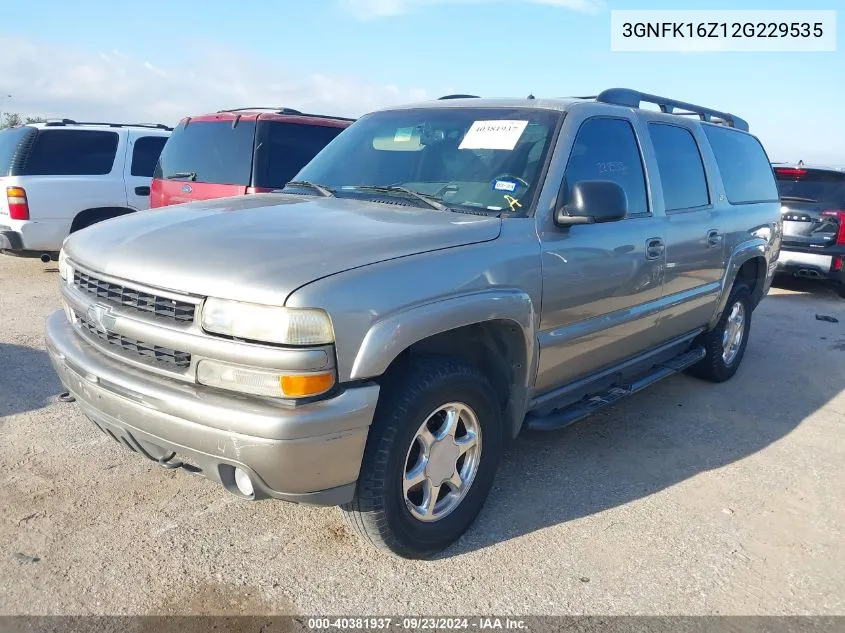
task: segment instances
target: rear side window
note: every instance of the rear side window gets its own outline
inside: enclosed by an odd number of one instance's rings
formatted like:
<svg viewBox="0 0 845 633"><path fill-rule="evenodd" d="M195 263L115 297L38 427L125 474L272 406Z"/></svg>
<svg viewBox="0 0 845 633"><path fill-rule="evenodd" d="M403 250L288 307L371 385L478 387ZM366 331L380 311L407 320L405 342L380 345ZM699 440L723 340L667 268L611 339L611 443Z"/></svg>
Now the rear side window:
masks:
<svg viewBox="0 0 845 633"><path fill-rule="evenodd" d="M624 189L628 200L628 216L641 215L648 212L648 207L643 167L638 144L633 128L628 121L620 119L602 118L592 118L583 123L578 132L566 169L563 186L563 195L565 200L569 200L571 187L581 180L609 180L617 183Z"/></svg>
<svg viewBox="0 0 845 633"><path fill-rule="evenodd" d="M162 151L154 173L154 178L165 179L174 178L185 179L187 174L196 174L196 182L249 186L252 166L255 120L241 120L233 127L233 120L221 121L191 121L186 127L183 122L176 128L167 141Z"/></svg>
<svg viewBox="0 0 845 633"><path fill-rule="evenodd" d="M738 204L778 200L778 192L770 163L760 142L749 134L728 128L711 125L702 125L715 156L728 200L732 204Z"/></svg>
<svg viewBox="0 0 845 633"><path fill-rule="evenodd" d="M695 208L708 205L710 201L705 173L698 145L689 130L673 125L649 123L648 127L657 160L666 211Z"/></svg>
<svg viewBox="0 0 845 633"><path fill-rule="evenodd" d="M131 176L152 177L158 159L168 137L160 136L148 136L137 138L134 143L132 155L131 168Z"/></svg>
<svg viewBox="0 0 845 633"><path fill-rule="evenodd" d="M345 128L277 122L273 121L260 121L257 141L254 187L280 188L293 179L299 171Z"/></svg>
<svg viewBox="0 0 845 633"><path fill-rule="evenodd" d="M782 199L822 204L838 209L845 209L845 172L839 172L830 170L783 168L776 168L775 172L779 191Z"/></svg>
<svg viewBox="0 0 845 633"><path fill-rule="evenodd" d="M25 160L21 175L105 175L111 172L114 162L119 138L116 132L88 130L61 130L39 129L32 147Z"/></svg>
<svg viewBox="0 0 845 633"><path fill-rule="evenodd" d="M36 133L35 128L24 126L22 127L10 128L0 131L0 176L10 176L17 175L21 154L21 149L29 136Z"/></svg>

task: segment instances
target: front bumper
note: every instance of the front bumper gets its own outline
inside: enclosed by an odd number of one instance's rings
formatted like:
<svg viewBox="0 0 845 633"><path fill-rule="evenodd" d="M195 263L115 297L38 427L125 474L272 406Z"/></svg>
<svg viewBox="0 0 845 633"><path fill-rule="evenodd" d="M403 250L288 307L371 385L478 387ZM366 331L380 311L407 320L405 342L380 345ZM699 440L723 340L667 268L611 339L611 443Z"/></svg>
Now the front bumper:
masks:
<svg viewBox="0 0 845 633"><path fill-rule="evenodd" d="M347 389L330 399L289 408L268 400L246 397L151 374L106 357L78 336L61 310L48 317L46 328L47 347L52 363L65 387L74 396L85 414L102 430L135 451L156 460L176 453L208 478L221 484L232 493L242 497L234 482L234 467L245 470L252 480L256 498L268 497L321 505L337 505L352 500L367 436L380 388L374 384Z"/></svg>

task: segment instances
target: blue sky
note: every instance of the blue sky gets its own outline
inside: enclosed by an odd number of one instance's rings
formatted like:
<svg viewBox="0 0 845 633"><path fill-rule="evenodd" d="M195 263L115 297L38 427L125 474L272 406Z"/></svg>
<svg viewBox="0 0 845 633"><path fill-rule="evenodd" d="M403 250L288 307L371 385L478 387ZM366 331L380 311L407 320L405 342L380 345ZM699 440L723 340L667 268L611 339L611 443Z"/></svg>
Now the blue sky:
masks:
<svg viewBox="0 0 845 633"><path fill-rule="evenodd" d="M622 53L609 51L610 9L799 9L806 3L779 0L738 2L711 0L705 3L626 0L279 0L275 2L167 2L160 0L121 3L91 0L81 3L31 0L4 8L4 23L15 25L0 40L0 109L54 116L175 121L182 116L229 106L269 104L354 115L388 104L458 92L497 96L594 94L605 87L631 87L738 113L763 140L773 160L812 160L845 164L845 58L842 22L845 11L839 12L837 53ZM812 9L841 9L841 1L818 0Z"/></svg>

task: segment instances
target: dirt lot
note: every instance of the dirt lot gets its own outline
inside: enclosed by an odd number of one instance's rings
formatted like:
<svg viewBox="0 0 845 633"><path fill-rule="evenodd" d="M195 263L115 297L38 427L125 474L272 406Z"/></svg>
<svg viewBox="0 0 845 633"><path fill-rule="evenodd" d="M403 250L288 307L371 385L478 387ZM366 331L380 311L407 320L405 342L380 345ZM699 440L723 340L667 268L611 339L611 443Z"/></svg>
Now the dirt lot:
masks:
<svg viewBox="0 0 845 633"><path fill-rule="evenodd" d="M845 301L824 286L809 283L774 289L754 315L753 332L742 369L730 383L714 386L684 376L674 377L603 414L559 433L521 437L509 451L485 509L471 531L440 559L412 563L372 552L346 531L337 511L275 502L243 503L197 476L162 469L128 452L96 430L73 405L55 401L61 387L50 367L42 342L43 319L59 305L56 266L0 255L0 614L182 613L420 614L844 614L845 598ZM816 320L816 314L837 317L838 323Z"/></svg>

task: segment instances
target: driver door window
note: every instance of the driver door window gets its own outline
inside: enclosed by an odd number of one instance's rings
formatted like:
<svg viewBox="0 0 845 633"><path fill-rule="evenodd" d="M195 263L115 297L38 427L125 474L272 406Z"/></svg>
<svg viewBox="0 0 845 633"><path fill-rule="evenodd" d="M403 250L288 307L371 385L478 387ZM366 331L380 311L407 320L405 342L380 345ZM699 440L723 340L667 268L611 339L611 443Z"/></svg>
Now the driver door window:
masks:
<svg viewBox="0 0 845 633"><path fill-rule="evenodd" d="M628 217L647 215L649 211L644 172L639 146L632 125L627 120L608 118L592 118L583 123L579 130L569 158L563 182L563 199L568 201L571 187L576 183L583 180L610 180L620 185L626 193L628 200Z"/></svg>

